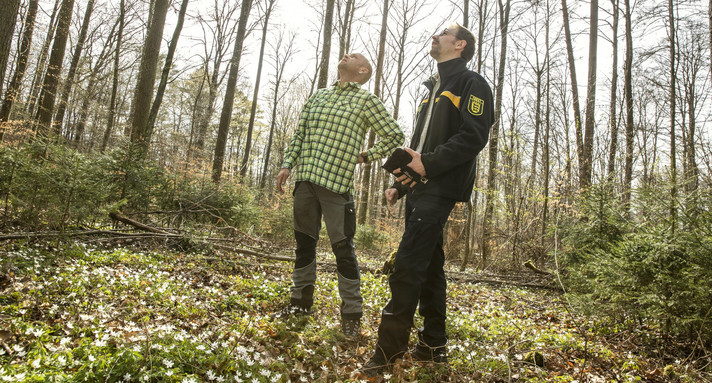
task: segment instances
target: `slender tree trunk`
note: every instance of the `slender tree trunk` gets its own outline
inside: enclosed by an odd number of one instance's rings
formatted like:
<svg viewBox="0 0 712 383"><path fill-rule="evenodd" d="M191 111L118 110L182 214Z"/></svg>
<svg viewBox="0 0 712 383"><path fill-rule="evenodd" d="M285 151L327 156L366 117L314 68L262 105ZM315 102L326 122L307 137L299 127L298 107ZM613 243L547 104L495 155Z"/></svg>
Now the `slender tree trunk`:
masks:
<svg viewBox="0 0 712 383"><path fill-rule="evenodd" d="M235 94L235 90L240 62L247 24L252 4L252 0L242 0L240 16L233 54L231 59L225 98L223 104L214 154L212 177L213 182L219 183L221 177L230 123L232 116L232 112Z"/></svg>
<svg viewBox="0 0 712 383"><path fill-rule="evenodd" d="M545 31L545 44L546 48L545 65L546 71L545 94L545 100L546 104L545 109L544 126L545 130L544 135L544 141L542 147L542 160L544 177L543 194L542 220L541 243L542 253L546 253L546 243L548 223L548 209L550 182L550 145L551 117L550 86L551 82L550 25L551 21L549 9L550 5L548 0L546 6L547 11Z"/></svg>
<svg viewBox="0 0 712 383"><path fill-rule="evenodd" d="M74 83L74 79L87 35L89 24L93 10L95 0L88 0L77 43L74 52L67 76L64 82L56 114L54 120L54 132L56 136L60 136L62 124L63 122L69 96Z"/></svg>
<svg viewBox="0 0 712 383"><path fill-rule="evenodd" d="M505 5L499 0L500 16L501 39L499 65L497 77L495 104L495 120L490 130L489 153L488 186L488 192L483 223L482 264L484 267L489 259L491 250L490 246L492 241L494 241L493 231L494 227L494 200L497 193L496 176L498 164L498 154L499 126L501 122L503 90L507 56L507 50L508 28L511 6L511 0L506 0Z"/></svg>
<svg viewBox="0 0 712 383"><path fill-rule="evenodd" d="M483 45L485 26L485 20L487 16L487 13L485 9L486 5L486 0L479 0L478 7L478 25L477 48L477 63L476 67L478 73L481 73L483 62Z"/></svg>
<svg viewBox="0 0 712 383"><path fill-rule="evenodd" d="M355 0L347 0L342 21L341 29L340 33L339 56L337 57L342 57L349 52L350 48L351 28L352 28L353 16L355 4Z"/></svg>
<svg viewBox="0 0 712 383"><path fill-rule="evenodd" d="M177 23L172 36L164 64L161 74L161 78L157 88L155 97L149 113L147 126L145 136L145 147L147 151L151 139L160 107L161 106L171 67L172 67L174 55L184 22L187 7L189 0L183 0L179 11Z"/></svg>
<svg viewBox="0 0 712 383"><path fill-rule="evenodd" d="M78 111L79 117L75 125L75 130L73 136L74 145L78 147L83 136L85 127L89 116L89 107L95 100L94 94L95 94L97 84L101 77L101 73L108 62L111 52L109 44L104 44L94 66L91 70L87 86L83 93L83 101L79 113ZM118 20L108 35L113 35L117 27ZM68 141L72 139L72 132L68 131L66 135Z"/></svg>
<svg viewBox="0 0 712 383"><path fill-rule="evenodd" d="M324 17L323 42L322 56L320 61L319 74L317 88L323 88L327 86L329 70L329 65L331 44L331 40L333 25L333 18L334 4L335 0L326 0L326 9Z"/></svg>
<svg viewBox="0 0 712 383"><path fill-rule="evenodd" d="M257 109L258 98L260 86L261 75L263 64L265 47L269 25L269 19L276 0L269 0L265 11L262 38L258 62L258 66L255 83L248 127L244 154L240 170L241 177L245 177L247 173L248 164L250 157L252 142L252 137Z"/></svg>
<svg viewBox="0 0 712 383"><path fill-rule="evenodd" d="M47 60L51 43L58 24L57 19L57 14L62 3L62 0L55 0L55 4L50 19L48 29L39 57L38 63L35 69L32 84L31 82L30 93L26 107L27 114L32 116L35 115L36 109L36 104L45 72Z"/></svg>
<svg viewBox="0 0 712 383"><path fill-rule="evenodd" d="M595 121L595 112L597 65L598 18L598 0L591 0L590 11L589 53L587 95L586 104L584 136L583 167L580 173L580 183L581 187L587 187L591 185L592 180L593 144Z"/></svg>
<svg viewBox="0 0 712 383"><path fill-rule="evenodd" d="M685 143L686 151L685 161L686 167L684 181L685 189L691 196L698 188L699 182L698 178L699 174L699 170L696 161L695 151L696 119L696 106L695 79L697 68L691 68L691 75L689 81L686 97L687 106L689 113L689 118L687 136Z"/></svg>
<svg viewBox="0 0 712 383"><path fill-rule="evenodd" d="M574 111L574 121L579 169L584 169L584 152L583 135L581 123L581 114L579 102L578 87L575 66L575 59L573 49L570 27L568 10L566 0L562 0L563 23L564 25L568 62L571 81L573 105Z"/></svg>
<svg viewBox="0 0 712 383"><path fill-rule="evenodd" d="M540 134L542 121L541 116L541 105L543 96L542 91L543 93L542 86L543 86L542 79L544 72L544 68L539 63L539 51L535 52L537 62L535 70L536 82L536 96L535 113L534 136L532 152L532 159L530 173L530 181L528 186L534 186L535 184L537 159L538 153L538 147L540 139Z"/></svg>
<svg viewBox="0 0 712 383"><path fill-rule="evenodd" d="M630 0L624 0L626 17L625 24L626 46L624 73L624 93L626 109L626 125L625 123L626 137L625 168L623 191L623 201L629 212L629 205L631 197L633 162L634 138L634 125L632 85L633 44Z"/></svg>
<svg viewBox="0 0 712 383"><path fill-rule="evenodd" d="M5 0L2 4L3 11L0 14L0 95L2 95L6 69L9 58L13 38L14 34L14 30L18 16L20 0Z"/></svg>
<svg viewBox="0 0 712 383"><path fill-rule="evenodd" d="M470 0L464 0L463 9L463 27L469 29L469 6Z"/></svg>
<svg viewBox="0 0 712 383"><path fill-rule="evenodd" d="M123 37L123 32L125 24L125 0L120 0L120 11L118 23L119 25L117 36L113 67L112 85L107 122L107 126L102 140L101 149L102 154L106 149L111 136L116 118L116 100L118 91L119 79L121 45Z"/></svg>
<svg viewBox="0 0 712 383"><path fill-rule="evenodd" d="M618 127L617 104L618 61L618 34L619 12L619 0L611 0L613 8L612 41L612 76L611 80L609 118L611 137L609 152L607 174L609 180L612 180L613 174L615 170L615 163L616 153L618 149Z"/></svg>
<svg viewBox="0 0 712 383"><path fill-rule="evenodd" d="M35 20L38 7L38 0L30 0L27 12L25 16L24 27L21 44L18 54L16 68L9 86L4 98L2 106L0 110L0 126L4 122L8 121L11 113L13 104L17 99L22 81L25 74L32 41L32 36L34 29ZM4 129L0 127L0 142L2 140Z"/></svg>
<svg viewBox="0 0 712 383"><path fill-rule="evenodd" d="M58 16L58 25L49 60L47 71L45 75L39 99L39 105L36 117L38 125L38 132L40 136L48 136L52 130L50 126L52 122L52 117L60 75L71 23L71 19L73 11L74 0L63 0Z"/></svg>
<svg viewBox="0 0 712 383"><path fill-rule="evenodd" d="M670 155L671 177L671 195L670 206L671 228L671 234L674 235L676 230L676 223L677 211L676 206L677 194L676 175L677 171L676 162L676 126L675 122L676 108L676 54L675 49L676 35L674 9L674 0L668 0L669 31L670 57L669 80L670 126Z"/></svg>
<svg viewBox="0 0 712 383"><path fill-rule="evenodd" d="M387 24L389 9L389 0L383 0L382 19L381 28L379 38L379 44L375 76L374 94L381 99L381 80L382 82L386 40L387 32ZM360 207L358 210L358 224L364 224L368 216L368 209L370 197L371 177L372 162L367 162L363 167L362 191L363 191ZM375 132L371 129L368 136L367 148L373 147L375 141Z"/></svg>
<svg viewBox="0 0 712 383"><path fill-rule="evenodd" d="M712 84L712 0L709 0L708 9L708 19L709 33L710 61L709 60L710 67L710 71L709 73L711 82Z"/></svg>
<svg viewBox="0 0 712 383"><path fill-rule="evenodd" d="M166 16L169 6L169 0L154 0L152 12L145 42L142 53L140 66L133 100L131 124L131 143L137 149L137 153L142 159L147 154L150 137L148 133L148 126L151 103L153 98L154 86L163 32Z"/></svg>

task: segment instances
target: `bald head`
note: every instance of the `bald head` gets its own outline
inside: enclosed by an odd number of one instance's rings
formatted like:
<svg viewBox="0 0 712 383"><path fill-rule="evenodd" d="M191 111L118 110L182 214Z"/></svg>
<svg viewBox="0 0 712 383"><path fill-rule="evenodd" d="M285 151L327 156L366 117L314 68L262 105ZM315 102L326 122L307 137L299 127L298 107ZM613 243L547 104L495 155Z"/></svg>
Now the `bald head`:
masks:
<svg viewBox="0 0 712 383"><path fill-rule="evenodd" d="M349 53L351 54L346 54L338 64L339 77L341 82L358 82L361 84L365 84L370 79L372 72L372 66L366 57L359 53Z"/></svg>

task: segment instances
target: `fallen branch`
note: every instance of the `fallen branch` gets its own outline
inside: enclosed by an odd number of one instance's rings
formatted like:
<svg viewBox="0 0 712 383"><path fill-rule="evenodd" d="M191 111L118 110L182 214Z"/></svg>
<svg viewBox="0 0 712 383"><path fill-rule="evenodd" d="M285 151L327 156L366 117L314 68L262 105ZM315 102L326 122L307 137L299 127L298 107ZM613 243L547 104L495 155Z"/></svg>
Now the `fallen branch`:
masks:
<svg viewBox="0 0 712 383"><path fill-rule="evenodd" d="M115 212L110 212L109 215L111 219L133 226L136 228L154 233L161 234L171 234L163 230L149 226L137 221L122 216Z"/></svg>

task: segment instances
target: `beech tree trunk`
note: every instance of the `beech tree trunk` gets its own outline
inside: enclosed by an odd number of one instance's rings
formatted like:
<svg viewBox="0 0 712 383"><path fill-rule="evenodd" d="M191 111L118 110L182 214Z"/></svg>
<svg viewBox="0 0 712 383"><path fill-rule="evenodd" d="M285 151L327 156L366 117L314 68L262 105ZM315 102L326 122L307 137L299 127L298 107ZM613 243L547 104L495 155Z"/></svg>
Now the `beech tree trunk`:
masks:
<svg viewBox="0 0 712 383"><path fill-rule="evenodd" d="M95 0L88 0L77 43L74 52L68 73L63 85L57 110L54 120L55 135L60 136L62 124L63 122L69 96L74 83L74 79L87 35L89 24L93 10Z"/></svg>
<svg viewBox="0 0 712 383"><path fill-rule="evenodd" d="M12 110L13 105L19 95L19 89L26 71L32 40L32 36L34 29L36 15L38 7L38 0L30 0L25 18L22 37L17 59L16 68L0 109L0 125L4 122L8 121ZM0 127L0 142L2 140L4 129Z"/></svg>
<svg viewBox="0 0 712 383"><path fill-rule="evenodd" d="M598 0L591 0L590 9L589 55L588 68L588 75L585 124L584 135L583 166L580 173L580 183L581 187L587 187L591 185L592 179L593 144L595 121L596 80L597 76L597 52L598 30Z"/></svg>
<svg viewBox="0 0 712 383"><path fill-rule="evenodd" d="M329 66L331 43L333 24L333 18L334 4L335 0L326 0L326 9L324 17L323 38L324 39L321 59L319 69L319 74L317 88L323 88L327 86L329 70Z"/></svg>
<svg viewBox="0 0 712 383"><path fill-rule="evenodd" d="M259 94L261 75L263 64L265 47L269 25L269 19L275 3L275 0L268 0L267 7L264 14L262 37L258 62L258 66L255 83L251 108L244 154L240 170L241 177L245 177L247 173L248 164L250 157L252 142L252 137L257 109L258 98Z"/></svg>
<svg viewBox="0 0 712 383"><path fill-rule="evenodd" d="M157 88L155 97L149 113L146 131L146 143L145 148L148 149L151 139L157 117L163 98L174 56L177 45L182 29L189 0L183 0L179 12L176 26L170 42L163 69L162 69L160 82Z"/></svg>
<svg viewBox="0 0 712 383"><path fill-rule="evenodd" d="M345 6L343 17L341 20L340 31L340 36L339 53L338 57L340 58L349 53L351 41L351 34L354 14L355 8L355 0L347 0Z"/></svg>
<svg viewBox="0 0 712 383"><path fill-rule="evenodd" d="M34 71L33 79L30 88L30 93L26 107L27 114L34 116L36 111L36 103L40 91L46 68L46 62L48 57L49 51L58 22L57 21L57 14L62 3L62 0L55 0L53 11L50 17L47 33L42 47L39 56L38 64Z"/></svg>
<svg viewBox="0 0 712 383"><path fill-rule="evenodd" d="M116 101L118 90L118 85L120 66L120 59L121 47L123 36L123 32L125 24L125 0L120 0L120 11L118 23L119 27L117 34L116 46L114 54L114 60L112 80L112 87L109 106L109 111L107 119L107 127L104 133L100 149L102 153L106 150L111 135L113 131L113 127L116 119Z"/></svg>
<svg viewBox="0 0 712 383"><path fill-rule="evenodd" d="M281 34L275 46L274 59L274 88L272 100L272 109L270 123L270 131L266 148L265 153L263 168L260 181L260 189L264 189L268 175L269 166L274 138L274 134L276 126L278 108L281 97L279 92L283 78L284 72L291 58L294 51L294 43L295 35L290 35L289 39L286 43L283 56L280 55L281 43L285 40ZM288 91L290 83L288 84L287 89Z"/></svg>
<svg viewBox="0 0 712 383"><path fill-rule="evenodd" d="M381 30L380 30L378 50L375 77L374 93L380 100L381 96L381 84L383 73L383 67L384 61L387 30L387 24L389 8L389 0L383 0L382 17ZM358 224L364 224L368 216L368 210L370 197L372 161L363 165L362 192L361 205L358 211ZM375 141L375 132L370 129L367 142L367 148L373 147Z"/></svg>
<svg viewBox="0 0 712 383"><path fill-rule="evenodd" d="M240 16L233 54L231 60L227 86L220 121L214 154L212 177L213 182L218 183L221 178L229 128L230 122L232 118L232 112L235 95L235 90L245 34L246 34L247 24L252 4L252 0L242 0Z"/></svg>
<svg viewBox="0 0 712 383"><path fill-rule="evenodd" d="M0 95L2 95L6 69L8 61L14 34L14 30L18 16L20 0L5 0L2 4L4 9L0 13Z"/></svg>
<svg viewBox="0 0 712 383"><path fill-rule="evenodd" d="M58 24L50 56L47 70L40 93L38 110L35 118L38 125L38 133L41 137L45 137L49 136L51 129L52 117L61 70L67 43L73 10L74 0L63 0L58 16Z"/></svg>
<svg viewBox="0 0 712 383"><path fill-rule="evenodd" d="M510 20L511 0L507 0L504 4L499 0L499 9L501 36L499 66L497 76L496 92L495 99L495 119L490 131L489 150L489 161L487 195L487 199L483 222L483 235L481 248L482 252L482 266L486 265L489 259L491 248L491 242L494 241L493 231L494 227L494 200L497 191L496 178L498 163L498 154L499 126L501 122L502 108L502 103L507 54L508 25Z"/></svg>
<svg viewBox="0 0 712 383"><path fill-rule="evenodd" d="M626 48L624 70L624 94L626 109L626 121L625 125L626 135L625 168L623 191L623 203L629 208L631 197L633 162L634 140L634 110L632 88L633 41L632 32L631 9L630 0L624 0L625 8L625 24Z"/></svg>
<svg viewBox="0 0 712 383"><path fill-rule="evenodd" d="M574 122L579 169L584 169L584 152L583 135L581 121L581 114L579 102L578 87L575 65L575 59L573 49L570 27L568 10L566 0L562 0L562 5L563 21L567 51L567 55L569 66L569 70L571 82L574 116Z"/></svg>
<svg viewBox="0 0 712 383"><path fill-rule="evenodd" d="M151 18L142 52L141 61L133 101L131 123L131 133L130 137L132 145L137 149L137 153L142 159L147 153L150 138L148 125L151 103L152 103L154 86L164 26L170 0L154 0Z"/></svg>
<svg viewBox="0 0 712 383"><path fill-rule="evenodd" d="M676 70L675 31L674 0L668 0L668 7L669 27L668 32L669 46L670 50L669 55L670 64L669 71L669 88L670 122L670 153L671 185L670 214L671 220L671 234L675 235L677 211L677 188L676 181L677 183L676 148L676 126L675 122L676 110Z"/></svg>
<svg viewBox="0 0 712 383"><path fill-rule="evenodd" d="M619 0L611 0L613 9L612 38L612 73L610 95L609 122L611 135L610 138L610 143L607 172L607 176L611 181L615 170L615 165L616 153L618 149L618 127L617 104L618 60L618 34L619 12Z"/></svg>

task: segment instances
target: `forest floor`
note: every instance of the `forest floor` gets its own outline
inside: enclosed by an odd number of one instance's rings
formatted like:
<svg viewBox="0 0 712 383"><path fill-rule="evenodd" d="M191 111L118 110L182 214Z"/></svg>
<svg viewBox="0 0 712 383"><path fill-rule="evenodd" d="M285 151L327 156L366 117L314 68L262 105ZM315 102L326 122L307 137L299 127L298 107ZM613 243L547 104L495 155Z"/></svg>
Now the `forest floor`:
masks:
<svg viewBox="0 0 712 383"><path fill-rule="evenodd" d="M338 297L335 272L328 266L319 268L314 311L310 317L273 318L273 314L285 306L291 281L291 263L224 252L185 253L163 247L105 247L79 242L63 243L48 241L0 243L0 381L205 382L354 382L353 374L372 354L381 310L390 296L386 275L364 271L361 284L365 310L360 337L347 340L340 332ZM402 382L692 382L709 381L710 373L701 371L683 352L677 357L652 348L654 329L637 326L613 327L604 318L586 317L571 311L563 294L552 290L466 282L451 279L448 290L449 365L414 362L407 356L379 381ZM360 255L363 268L378 269L384 259L374 255ZM330 260L331 255L323 254L319 259Z"/></svg>

